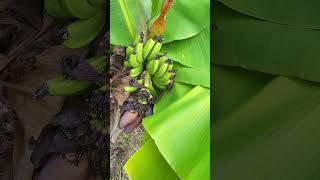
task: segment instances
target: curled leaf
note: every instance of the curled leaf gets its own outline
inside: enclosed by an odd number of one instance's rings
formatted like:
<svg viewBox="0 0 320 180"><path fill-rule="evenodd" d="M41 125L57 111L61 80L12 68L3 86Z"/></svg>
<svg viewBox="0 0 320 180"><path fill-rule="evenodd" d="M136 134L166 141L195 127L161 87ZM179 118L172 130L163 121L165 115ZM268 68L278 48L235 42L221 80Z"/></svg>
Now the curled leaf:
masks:
<svg viewBox="0 0 320 180"><path fill-rule="evenodd" d="M151 38L155 36L162 36L165 31L165 17L168 12L168 11L173 4L173 0L166 0L163 4L160 16L157 19L153 24L150 30L151 30L150 35L149 33L149 38Z"/></svg>

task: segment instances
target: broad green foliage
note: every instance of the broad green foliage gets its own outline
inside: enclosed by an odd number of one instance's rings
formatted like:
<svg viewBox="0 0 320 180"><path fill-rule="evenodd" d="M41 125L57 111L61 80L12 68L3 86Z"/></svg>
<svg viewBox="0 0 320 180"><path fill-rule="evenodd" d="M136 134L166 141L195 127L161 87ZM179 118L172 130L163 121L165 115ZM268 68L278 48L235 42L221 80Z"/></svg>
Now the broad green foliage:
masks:
<svg viewBox="0 0 320 180"><path fill-rule="evenodd" d="M162 5L161 2L163 1L159 0L152 0L152 7L151 18L158 16L160 14L161 6Z"/></svg>
<svg viewBox="0 0 320 180"><path fill-rule="evenodd" d="M205 87L210 87L210 70L202 69L197 69L185 67L177 68L178 72L176 75L176 81L188 84L204 86Z"/></svg>
<svg viewBox="0 0 320 180"><path fill-rule="evenodd" d="M66 40L65 39L64 45L70 48L78 48L90 43L90 42L94 40L101 31L105 25L106 16L106 12L100 9L101 10L97 12L97 14L92 17L88 18L90 19L79 20L73 23L68 26L69 36Z"/></svg>
<svg viewBox="0 0 320 180"><path fill-rule="evenodd" d="M65 11L62 3L61 0L45 0L44 2L45 8L49 15L50 14L51 16L58 17L63 17L61 18L68 17L72 17L72 15L67 11Z"/></svg>
<svg viewBox="0 0 320 180"><path fill-rule="evenodd" d="M172 42L170 41L185 39L196 35L210 24L210 0L201 0L197 1L191 0L185 0L183 1L174 1L174 8L170 9L168 14L166 18L166 31L164 35L165 42ZM134 37L130 37L130 33L127 22L129 21L127 17L131 18L132 26L134 28L138 27L138 23L137 19L138 13L136 13L136 0L116 0L111 0L111 4L110 8L111 12L110 26L111 28L110 32L111 44L127 46L136 38ZM152 0L146 0L146 2L140 4L142 8L140 9L152 9L152 13L159 15L162 6L163 0L155 1L154 0L151 2L159 3L153 6L150 2ZM128 10L123 12L121 9L120 4L121 1L125 1L128 5ZM142 13L138 15L145 18L146 14ZM140 33L134 31L135 36ZM126 16L127 13L130 16Z"/></svg>
<svg viewBox="0 0 320 180"><path fill-rule="evenodd" d="M251 71L245 71L241 69L236 67L220 66L214 66L213 69L214 94L213 96L214 118L216 122L223 118L228 113L233 111L239 106L247 101L251 97L255 95L261 89L265 86L265 84L272 80L274 76L262 73Z"/></svg>
<svg viewBox="0 0 320 180"><path fill-rule="evenodd" d="M194 85L199 85L207 87L210 87L210 65L208 61L210 58L210 34L209 27L205 28L205 29L195 36L184 40L180 40L165 44L162 49L162 52L167 52L173 60L182 64L184 66L174 66L178 71L176 81Z"/></svg>
<svg viewBox="0 0 320 180"><path fill-rule="evenodd" d="M174 0L174 6L168 13L166 20L166 31L164 35L165 42L172 42L170 41L185 39L196 35L210 24L210 0L196 0L198 1L192 0ZM162 6L163 0L159 0L160 2L160 7Z"/></svg>
<svg viewBox="0 0 320 180"><path fill-rule="evenodd" d="M320 136L318 128L320 124L319 120L320 112L320 84L278 76L267 80L262 75L256 78L244 77L244 73L255 77L257 72L251 72L241 69L231 69L224 67L218 67L221 69L217 73L218 78L223 76L230 79L229 83L239 81L238 75L245 79L237 87L248 86L255 89L244 89L240 92L236 91L216 91L214 97L226 97L230 96L234 97L236 92L239 98L235 98L233 102L227 104L220 101L215 100L215 113L219 113L218 105L222 106L226 110L223 115L216 116L213 140L214 144L214 178L223 180L236 179L240 180L255 179L280 180L319 179L320 175L318 163L320 159L319 153L318 140ZM237 106L232 105L237 102ZM261 79L260 83L257 79ZM244 99L240 99L243 95Z"/></svg>
<svg viewBox="0 0 320 180"><path fill-rule="evenodd" d="M141 148L128 162L125 168L129 175L130 179L147 179L149 173L143 169L137 170L137 165L150 168L148 162L158 159L159 165L152 165L152 168L158 168L155 170L151 170L153 179L162 179L172 174L165 168L167 163L173 167L181 179L209 179L210 157L209 149L210 145L209 139L210 135L210 112L210 96L209 89L198 86L193 88L189 85L177 83L172 92L165 95L161 102L157 104L154 110L156 114L149 117L144 120L144 125L148 133L144 140L144 144ZM154 148L158 147L160 152L167 159L165 164ZM151 151L154 157L150 158L147 151ZM151 137L154 141L151 146ZM198 148L193 148L196 143ZM159 177L154 175L159 173ZM167 178L170 179L174 177Z"/></svg>
<svg viewBox="0 0 320 180"><path fill-rule="evenodd" d="M187 94L164 109L160 112L148 117L144 121L144 126L165 158L172 167L182 179L209 179L210 171L210 112L210 90L199 86L197 86Z"/></svg>
<svg viewBox="0 0 320 180"><path fill-rule="evenodd" d="M148 141L144 143L142 147L132 156L126 164L124 168L130 178L130 180L142 180L146 179L159 180L179 180L179 178L171 168L159 151L153 141L154 140L148 140Z"/></svg>
<svg viewBox="0 0 320 180"><path fill-rule="evenodd" d="M319 45L320 37L320 32L315 30L301 28L277 24L265 21L258 20L238 13L220 4L216 6L215 17L218 30L215 34L214 44L215 58L215 64L238 66L245 68L275 74L298 77L304 79L320 82L320 73L319 69L320 65L320 61L314 60L320 57Z"/></svg>
<svg viewBox="0 0 320 180"><path fill-rule="evenodd" d="M136 31L136 30L138 26L137 16L138 18L137 9L137 1L135 0L110 0L110 12L110 43L114 45L118 45L127 46L131 44L134 40L137 32ZM150 3L146 3L151 0L144 0L147 2L145 3L138 3L142 6L141 9L151 8ZM142 16L145 14L141 12L138 16ZM128 7L126 8L120 8L122 3L123 7ZM143 6L147 6L148 7L143 7Z"/></svg>
<svg viewBox="0 0 320 180"><path fill-rule="evenodd" d="M67 28L68 29L68 33L64 35L66 39L63 44L69 48L79 48L84 46L92 42L103 29L105 25L106 19L106 1L102 0L92 0L92 2L88 2L87 0L45 0L44 2L46 10L48 14L54 17L61 18L78 18L75 22L70 24Z"/></svg>
<svg viewBox="0 0 320 180"><path fill-rule="evenodd" d="M184 1L175 1L166 18L167 27L164 35L165 41L163 48L168 51L168 56L175 61L174 69L178 69L176 81L172 90L165 93L159 102L154 106L154 115L147 117L142 121L146 130L143 145L129 160L126 165L125 169L131 179L136 179L140 180L149 179L188 179L193 180L202 179L204 180L209 179L210 169L210 70L210 47L209 14L210 0L202 0L196 1L186 0ZM135 29L141 29L141 25L137 19L138 15L144 19L149 16L149 25L158 15L161 9L163 0L151 0L147 1L146 5L135 9L135 3L141 0L129 1L123 0L129 7L127 11L120 8L119 0L111 0L111 30L110 32L111 44L127 46L137 38L130 36L129 26L126 22L132 22ZM132 20L126 20L125 17L130 17ZM146 11L149 7L150 11ZM137 31L133 34L137 35Z"/></svg>
<svg viewBox="0 0 320 180"><path fill-rule="evenodd" d="M214 63L224 66L214 66L214 110L215 118L214 123L213 144L214 150L212 166L214 179L227 180L233 179L242 180L252 179L281 180L319 179L319 154L320 148L317 142L320 136L319 129L320 103L320 75L318 71L319 63L315 60L319 55L317 42L320 37L319 31L306 28L311 27L317 28L316 9L318 1L271 1L257 2L249 0L239 1L219 0L225 4L215 3L214 9L216 24L218 29L214 34Z"/></svg>
<svg viewBox="0 0 320 180"><path fill-rule="evenodd" d="M246 14L257 18L282 24L288 24L294 26L298 26L303 28L320 29L320 19L319 21L320 12L318 7L320 6L320 1L316 0L264 0L256 1L258 0L217 0L225 4L229 7L244 14Z"/></svg>
<svg viewBox="0 0 320 180"><path fill-rule="evenodd" d="M195 36L189 38L184 40L174 41L176 42L164 44L161 50L163 52L167 51L171 58L177 62L189 67L196 68L209 71L210 67L207 65L209 65L208 61L210 58L210 48L207 46L210 45L210 30L208 25L205 29Z"/></svg>
<svg viewBox="0 0 320 180"><path fill-rule="evenodd" d="M159 103L156 104L153 110L155 114L156 113L160 112L163 110L171 104L183 97L186 94L191 90L192 90L194 86L186 84L176 82L173 88L170 92L168 91L166 91L164 95L159 102Z"/></svg>

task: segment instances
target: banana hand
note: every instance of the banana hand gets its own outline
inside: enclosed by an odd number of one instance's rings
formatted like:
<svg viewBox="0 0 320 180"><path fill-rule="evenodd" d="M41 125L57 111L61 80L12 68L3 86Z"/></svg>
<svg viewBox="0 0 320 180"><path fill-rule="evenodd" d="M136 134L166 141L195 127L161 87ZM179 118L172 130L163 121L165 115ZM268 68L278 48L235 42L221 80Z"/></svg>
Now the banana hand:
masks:
<svg viewBox="0 0 320 180"><path fill-rule="evenodd" d="M157 41L153 38L150 38L145 44L143 48L143 59L146 59L151 51L156 42Z"/></svg>
<svg viewBox="0 0 320 180"><path fill-rule="evenodd" d="M168 64L169 66L168 61L166 61L162 64L161 65L155 73L154 76L155 78L159 78L162 77L167 70Z"/></svg>
<svg viewBox="0 0 320 180"><path fill-rule="evenodd" d="M134 43L130 43L132 44L126 48L126 56L129 57L132 53L134 51L135 45Z"/></svg>
<svg viewBox="0 0 320 180"><path fill-rule="evenodd" d="M142 65L137 61L137 56L135 51L133 51L129 58L129 60L130 64L134 67L138 67Z"/></svg>
<svg viewBox="0 0 320 180"><path fill-rule="evenodd" d="M158 42L156 42L154 46L148 56L147 59L149 61L156 58L156 57L159 53L162 46L162 43Z"/></svg>
<svg viewBox="0 0 320 180"><path fill-rule="evenodd" d="M132 69L131 70L129 75L132 77L137 77L143 70L143 65L136 67Z"/></svg>

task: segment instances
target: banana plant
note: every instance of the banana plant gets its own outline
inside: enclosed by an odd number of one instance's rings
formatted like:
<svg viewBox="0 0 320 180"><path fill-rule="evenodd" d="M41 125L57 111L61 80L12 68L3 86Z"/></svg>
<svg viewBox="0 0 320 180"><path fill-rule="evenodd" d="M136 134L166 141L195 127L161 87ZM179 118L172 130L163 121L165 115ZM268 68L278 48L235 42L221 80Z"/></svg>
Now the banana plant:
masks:
<svg viewBox="0 0 320 180"><path fill-rule="evenodd" d="M167 0L110 0L110 41L112 45L126 47L126 58L123 65L130 70L129 76L133 77L147 88L151 95L156 95L163 91L163 95L153 108L153 115L143 118L143 125L146 131L142 146L128 161L124 168L130 179L210 179L210 0L204 0L195 1L189 0L179 1ZM139 88L129 86L124 89L130 91L138 91ZM140 76L143 69L147 73Z"/></svg>
<svg viewBox="0 0 320 180"><path fill-rule="evenodd" d="M63 44L69 48L79 48L93 41L97 36L101 32L105 26L106 18L106 0L45 0L45 6L46 12L50 15L54 17L61 18L74 18L78 19L67 27L67 32L65 36L65 40Z"/></svg>
<svg viewBox="0 0 320 180"><path fill-rule="evenodd" d="M215 115L213 138L214 153L212 170L214 179L225 180L235 179L240 180L253 179L276 180L320 179L319 166L319 155L320 147L318 141L320 134L318 128L320 124L319 120L320 64L317 59L320 55L319 46L320 33L319 18L320 12L313 7L319 6L319 1L314 0L293 2L288 0L276 1L257 1L247 0L237 1L219 0L214 2L214 22L217 28L213 34L214 50L213 80L215 85L214 103L213 107Z"/></svg>
<svg viewBox="0 0 320 180"><path fill-rule="evenodd" d="M87 45L97 38L98 34L102 32L106 24L106 17L107 5L105 0L59 0L45 0L44 3L46 12L51 16L58 18L75 18L76 20L67 27L67 31L64 35L64 40L63 44L68 48L78 48ZM103 55L92 57L86 60L83 59L78 56L66 56L63 60L63 66L65 74L49 80L36 92L35 96L39 97L47 95L56 96L67 96L84 94L92 90L97 89L105 85L106 81L107 57L105 52L102 52ZM87 75L78 75L85 73Z"/></svg>

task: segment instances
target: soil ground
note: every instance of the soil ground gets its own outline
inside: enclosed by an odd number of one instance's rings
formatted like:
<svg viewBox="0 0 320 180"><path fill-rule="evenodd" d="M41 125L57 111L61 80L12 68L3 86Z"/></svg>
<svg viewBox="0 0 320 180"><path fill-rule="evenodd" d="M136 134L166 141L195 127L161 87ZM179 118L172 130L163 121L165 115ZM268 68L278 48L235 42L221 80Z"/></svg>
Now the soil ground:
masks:
<svg viewBox="0 0 320 180"><path fill-rule="evenodd" d="M27 180L31 179L33 168L30 159L31 152L28 148L29 139L33 136L37 137L43 128L51 118L55 114L60 111L64 99L60 97L48 97L41 101L32 100L32 94L27 94L11 89L7 89L8 99L16 112L19 119L17 123L14 154L14 161L13 169L16 180ZM62 46L56 46L45 51L37 57L37 62L35 70L25 75L16 85L29 88L34 92L47 80L61 74L61 60L64 55L71 54L83 54L83 49L73 50L67 49Z"/></svg>
<svg viewBox="0 0 320 180"><path fill-rule="evenodd" d="M138 150L141 145L142 140L143 138L144 130L142 125L138 126L134 131L129 134L125 134L123 131L117 139L115 144L111 144L110 165L111 172L110 176L111 176L110 180L128 180L128 177L125 172L123 168L127 160Z"/></svg>

